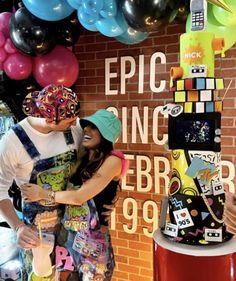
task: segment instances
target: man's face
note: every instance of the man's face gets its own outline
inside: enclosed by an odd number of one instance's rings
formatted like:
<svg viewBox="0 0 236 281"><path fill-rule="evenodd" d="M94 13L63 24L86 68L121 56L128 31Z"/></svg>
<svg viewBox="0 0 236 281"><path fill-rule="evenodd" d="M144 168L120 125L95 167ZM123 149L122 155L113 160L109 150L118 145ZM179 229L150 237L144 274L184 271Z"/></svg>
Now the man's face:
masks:
<svg viewBox="0 0 236 281"><path fill-rule="evenodd" d="M64 131L69 128L73 125L76 125L76 121L77 117L78 116L70 118L63 120L61 120L57 123L52 122L48 121L47 120L47 124L51 129L53 131Z"/></svg>

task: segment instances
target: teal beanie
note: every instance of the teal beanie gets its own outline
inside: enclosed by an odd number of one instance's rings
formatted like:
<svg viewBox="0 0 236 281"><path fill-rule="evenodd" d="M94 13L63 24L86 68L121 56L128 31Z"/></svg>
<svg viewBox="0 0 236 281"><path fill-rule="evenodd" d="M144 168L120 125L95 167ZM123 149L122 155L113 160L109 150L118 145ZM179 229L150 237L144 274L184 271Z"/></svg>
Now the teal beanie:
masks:
<svg viewBox="0 0 236 281"><path fill-rule="evenodd" d="M120 120L116 117L116 115L109 111L104 109L99 109L101 110L96 111L93 115L82 118L80 120L81 127L84 129L88 124L87 120L88 121L95 125L98 129L100 133L103 137L104 138L114 144L117 140L119 137L121 133L121 124Z"/></svg>

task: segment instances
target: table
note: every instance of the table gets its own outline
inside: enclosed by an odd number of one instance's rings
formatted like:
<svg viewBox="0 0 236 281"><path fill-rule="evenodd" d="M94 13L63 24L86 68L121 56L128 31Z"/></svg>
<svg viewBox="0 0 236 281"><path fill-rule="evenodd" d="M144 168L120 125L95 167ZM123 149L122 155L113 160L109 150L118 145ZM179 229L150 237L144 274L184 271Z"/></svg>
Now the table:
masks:
<svg viewBox="0 0 236 281"><path fill-rule="evenodd" d="M193 246L177 243L170 240L163 235L160 230L156 230L153 235L153 249L154 271L154 281L236 281L236 238L234 237L228 241L217 245L197 246Z"/></svg>

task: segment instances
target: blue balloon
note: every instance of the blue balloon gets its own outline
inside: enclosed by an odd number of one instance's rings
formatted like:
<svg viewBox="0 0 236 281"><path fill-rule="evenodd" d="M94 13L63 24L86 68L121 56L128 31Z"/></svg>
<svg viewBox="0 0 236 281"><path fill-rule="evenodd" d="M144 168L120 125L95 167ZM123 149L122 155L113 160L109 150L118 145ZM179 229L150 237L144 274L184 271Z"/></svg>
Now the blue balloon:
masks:
<svg viewBox="0 0 236 281"><path fill-rule="evenodd" d="M73 13L74 9L68 4L66 0L22 0L23 3L28 10L35 16L41 19L49 21L56 21L61 20L67 17Z"/></svg>
<svg viewBox="0 0 236 281"><path fill-rule="evenodd" d="M116 15L115 18L117 21L117 22L121 28L125 31L129 28L129 26L126 20L125 19L124 14L123 16L122 10L118 10Z"/></svg>
<svg viewBox="0 0 236 281"><path fill-rule="evenodd" d="M99 14L97 13L92 13L88 14L85 10L83 6L80 6L77 15L78 13L78 18L80 22L82 22L87 25L94 24L99 18Z"/></svg>
<svg viewBox="0 0 236 281"><path fill-rule="evenodd" d="M96 21L95 25L100 32L104 35L110 37L116 37L122 34L127 30L128 26L122 14L118 11L116 17L110 18L106 18L100 19L97 21Z"/></svg>
<svg viewBox="0 0 236 281"><path fill-rule="evenodd" d="M96 24L87 24L82 21L80 21L80 24L86 29L90 31L94 31L92 32L98 31L98 30L95 25Z"/></svg>
<svg viewBox="0 0 236 281"><path fill-rule="evenodd" d="M78 10L81 4L82 4L82 0L67 0L68 4L73 8L77 10Z"/></svg>
<svg viewBox="0 0 236 281"><path fill-rule="evenodd" d="M122 34L121 35L116 37L116 40L124 44L128 44L132 45L133 44L137 44L143 41L148 37L149 33L147 32L143 32L134 30L133 28L129 27L127 31L126 31Z"/></svg>
<svg viewBox="0 0 236 281"><path fill-rule="evenodd" d="M117 12L117 4L115 0L104 0L103 7L101 11L100 10L100 15L105 18L108 18L116 16Z"/></svg>
<svg viewBox="0 0 236 281"><path fill-rule="evenodd" d="M87 12L88 14L93 13L99 13L103 7L103 1L101 0L83 0L82 3L82 5L86 13Z"/></svg>

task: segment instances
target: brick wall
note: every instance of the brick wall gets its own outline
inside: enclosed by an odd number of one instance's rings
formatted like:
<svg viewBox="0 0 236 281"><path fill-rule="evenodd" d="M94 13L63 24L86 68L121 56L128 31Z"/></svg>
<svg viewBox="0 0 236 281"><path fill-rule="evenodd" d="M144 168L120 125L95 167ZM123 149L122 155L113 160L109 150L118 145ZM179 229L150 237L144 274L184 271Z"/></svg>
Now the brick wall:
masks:
<svg viewBox="0 0 236 281"><path fill-rule="evenodd" d="M112 281L153 281L153 271L152 234L158 225L160 200L165 193L165 188L168 184L165 173L170 168L168 165L169 153L163 145L157 145L153 138L163 139L163 133L167 133L167 120L158 114L158 120L154 120L156 116L154 113L156 108L173 100L168 90L169 84L169 73L170 67L179 65L179 34L186 32L183 24L172 24L164 30L151 34L143 43L132 45L124 45L113 39L103 36L99 33L94 33L82 29L78 44L74 48L80 65L79 76L76 86L76 90L79 94L81 102L81 116L88 115L100 108L114 107L118 110L118 114L122 121L124 126L127 122L127 130L122 134L127 134L127 141L124 141L124 135L115 147L122 150L130 157L130 167L131 171L123 184L123 189L119 202L113 215L111 234L116 258L116 269ZM235 104L236 100L235 80L236 74L236 46L226 52L226 58L216 57L215 76L224 77L226 88L232 78L231 86L224 100L224 110L222 116L222 160L227 160L233 163L233 169L236 162L236 116ZM156 52L163 52L166 57L166 64L157 64L155 78L157 88L161 79L167 81L165 89L160 93L153 93L150 89L150 57ZM136 60L136 73L127 81L125 94L120 94L120 57L131 56ZM133 113L136 110L142 118L145 110L148 116L147 130L148 134L148 142L144 143L137 130L137 141L131 139ZM112 78L111 89L118 89L118 95L105 95L105 58L118 58L117 64L112 64L111 71L117 73L117 78ZM144 93L138 94L138 88L139 74L138 70L139 64L139 55L144 55ZM223 167L223 175L227 175L229 171L227 167ZM124 110L129 118L122 119ZM146 171L145 175L139 174L142 170ZM224 96L224 90L219 95ZM151 188L146 187L151 184Z"/></svg>

